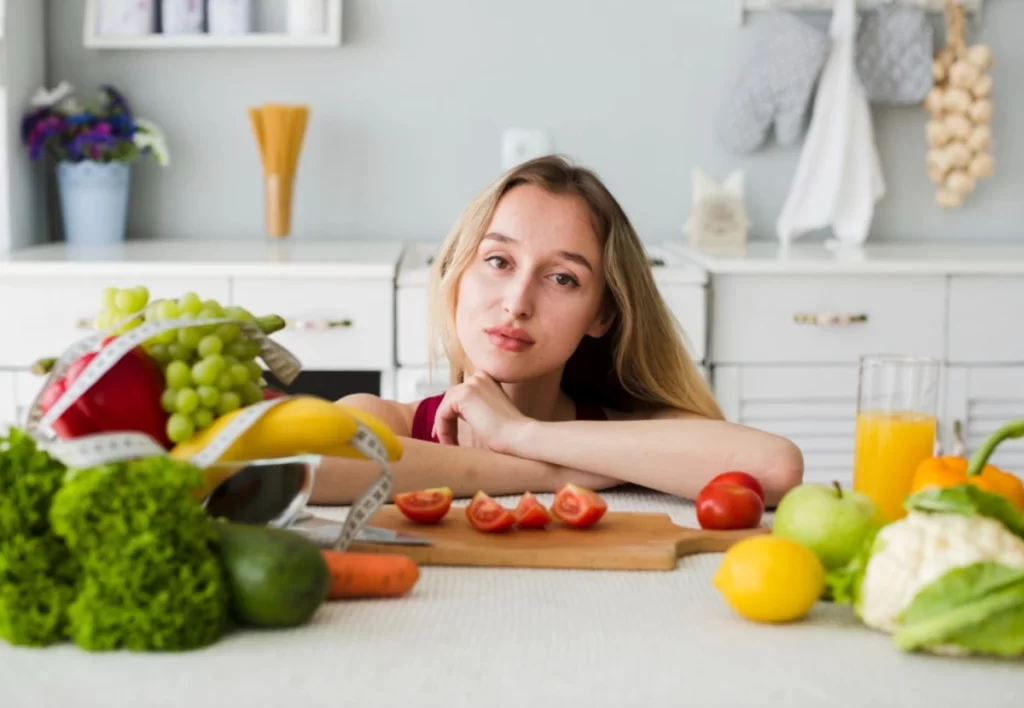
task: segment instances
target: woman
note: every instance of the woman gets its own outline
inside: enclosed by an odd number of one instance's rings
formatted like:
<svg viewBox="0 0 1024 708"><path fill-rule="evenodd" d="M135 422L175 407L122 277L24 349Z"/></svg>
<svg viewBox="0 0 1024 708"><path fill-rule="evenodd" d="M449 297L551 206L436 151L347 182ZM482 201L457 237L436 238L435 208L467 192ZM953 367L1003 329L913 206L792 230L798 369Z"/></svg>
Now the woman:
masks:
<svg viewBox="0 0 1024 708"><path fill-rule="evenodd" d="M347 395L342 401L378 415L403 439L405 453L393 467L395 491L449 485L457 496L469 496L480 489L492 494L552 491L568 481L599 490L627 482L692 499L715 474L743 469L762 481L769 506L802 480L803 462L799 449L786 439L726 421L695 364L690 360L674 321L659 294L642 243L618 203L593 173L551 155L521 164L490 185L466 210L442 245L433 266L430 295L431 330L439 337L451 367L451 386L445 394L412 403L401 403L366 394ZM349 503L367 486L377 471L368 462L330 459L319 474L312 503Z"/></svg>

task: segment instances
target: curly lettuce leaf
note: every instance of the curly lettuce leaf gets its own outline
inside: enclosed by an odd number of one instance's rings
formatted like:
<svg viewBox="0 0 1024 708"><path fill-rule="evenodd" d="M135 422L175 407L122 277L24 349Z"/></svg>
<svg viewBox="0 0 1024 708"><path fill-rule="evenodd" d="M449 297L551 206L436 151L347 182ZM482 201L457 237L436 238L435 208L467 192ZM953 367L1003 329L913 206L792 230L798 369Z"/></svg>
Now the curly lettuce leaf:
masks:
<svg viewBox="0 0 1024 708"><path fill-rule="evenodd" d="M203 483L202 471L189 463L167 457L154 457L75 470L56 497L51 512L52 528L63 538L82 567L81 589L69 609L69 636L79 647L94 651L124 649L139 651L167 651L193 649L213 643L226 630L229 619L229 585L217 552L216 531L194 493Z"/></svg>
<svg viewBox="0 0 1024 708"><path fill-rule="evenodd" d="M65 544L50 529L48 518L53 499L63 484L67 471L64 465L39 448L34 439L18 428L11 428L6 436L0 436L0 638L13 645L44 646L63 640L66 636L67 612L74 595L78 568Z"/></svg>
<svg viewBox="0 0 1024 708"><path fill-rule="evenodd" d="M876 529L864 538L858 550L846 565L835 569L826 575L826 585L828 593L834 603L841 605L851 605L855 608L859 606L861 585L869 562L872 556L881 550L885 543L877 536L881 529Z"/></svg>
<svg viewBox="0 0 1024 708"><path fill-rule="evenodd" d="M892 634L895 645L903 651L929 650L944 646L957 648L969 653L1008 657L1024 656L1024 568L1014 568L993 562L984 562L953 569L919 592L901 616L901 626Z"/></svg>
<svg viewBox="0 0 1024 708"><path fill-rule="evenodd" d="M1000 522L1005 528L1018 537L1024 539L1024 514L1017 510L1010 501L1003 496L986 491L972 484L965 484L951 487L927 489L909 496L904 503L904 507L909 511L928 513L952 513L968 516L985 516Z"/></svg>

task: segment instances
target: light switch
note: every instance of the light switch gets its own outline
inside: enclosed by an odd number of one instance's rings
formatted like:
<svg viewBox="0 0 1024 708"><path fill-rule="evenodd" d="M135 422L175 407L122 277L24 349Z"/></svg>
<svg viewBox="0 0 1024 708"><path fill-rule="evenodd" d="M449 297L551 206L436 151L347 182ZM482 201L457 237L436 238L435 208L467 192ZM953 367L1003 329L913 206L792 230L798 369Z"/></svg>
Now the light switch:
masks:
<svg viewBox="0 0 1024 708"><path fill-rule="evenodd" d="M502 134L501 157L502 169L507 170L528 160L545 155L551 154L553 149L551 138L548 133L541 130L515 129L506 129Z"/></svg>

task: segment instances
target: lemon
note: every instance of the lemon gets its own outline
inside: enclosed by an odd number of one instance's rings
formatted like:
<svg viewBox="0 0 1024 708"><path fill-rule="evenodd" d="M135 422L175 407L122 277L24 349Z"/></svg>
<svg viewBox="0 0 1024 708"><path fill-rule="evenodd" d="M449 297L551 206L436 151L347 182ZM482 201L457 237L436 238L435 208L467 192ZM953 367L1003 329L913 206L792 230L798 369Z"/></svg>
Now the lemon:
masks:
<svg viewBox="0 0 1024 708"><path fill-rule="evenodd" d="M805 615L823 594L826 580L825 568L811 550L795 541L771 535L758 535L741 540L728 549L719 568L713 578L713 583L733 610L743 617L754 621L776 623L793 621Z"/></svg>

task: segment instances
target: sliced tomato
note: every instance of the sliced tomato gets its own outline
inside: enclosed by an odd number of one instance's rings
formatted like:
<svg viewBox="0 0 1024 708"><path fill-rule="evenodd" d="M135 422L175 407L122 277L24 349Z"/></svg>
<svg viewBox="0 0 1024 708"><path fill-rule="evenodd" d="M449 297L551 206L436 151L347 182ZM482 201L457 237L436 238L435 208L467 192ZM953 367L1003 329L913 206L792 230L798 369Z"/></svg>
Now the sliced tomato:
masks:
<svg viewBox="0 0 1024 708"><path fill-rule="evenodd" d="M551 513L557 518L567 524L579 528L583 528L591 526L601 519L607 510L607 505L604 499L597 493L584 487L568 483L558 490L551 508Z"/></svg>
<svg viewBox="0 0 1024 708"><path fill-rule="evenodd" d="M531 492L527 491L524 494L514 512L516 520L517 526L521 528L542 528L548 525L551 521L551 515L543 504L541 504Z"/></svg>
<svg viewBox="0 0 1024 708"><path fill-rule="evenodd" d="M516 520L512 512L505 508L497 501L482 491L478 491L466 508L466 516L471 525L482 532L494 532L503 531L512 527Z"/></svg>
<svg viewBox="0 0 1024 708"><path fill-rule="evenodd" d="M416 523L425 524L437 524L445 517L449 510L453 499L453 491L447 487L418 490L397 494L393 497L395 504L405 516Z"/></svg>

